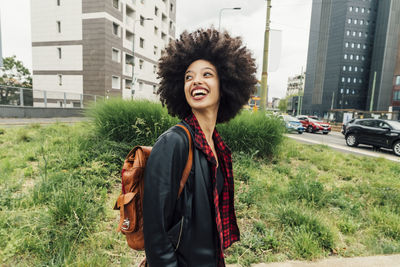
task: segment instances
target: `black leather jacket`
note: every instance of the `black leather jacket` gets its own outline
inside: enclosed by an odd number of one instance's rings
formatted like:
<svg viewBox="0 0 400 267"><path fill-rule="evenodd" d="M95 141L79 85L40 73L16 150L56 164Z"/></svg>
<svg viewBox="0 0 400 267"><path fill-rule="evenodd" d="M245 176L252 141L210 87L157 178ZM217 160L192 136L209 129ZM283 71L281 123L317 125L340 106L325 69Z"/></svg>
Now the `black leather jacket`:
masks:
<svg viewBox="0 0 400 267"><path fill-rule="evenodd" d="M217 237L212 194L212 187L209 166L204 154L193 146L193 166L187 182L179 199L177 199L180 180L187 160L189 148L188 139L184 130L179 127L174 126L160 136L153 148L150 156L146 165L144 191L143 209L145 249L148 264L152 267L177 266L216 266L217 256ZM192 129L186 123L181 122L193 133Z"/></svg>

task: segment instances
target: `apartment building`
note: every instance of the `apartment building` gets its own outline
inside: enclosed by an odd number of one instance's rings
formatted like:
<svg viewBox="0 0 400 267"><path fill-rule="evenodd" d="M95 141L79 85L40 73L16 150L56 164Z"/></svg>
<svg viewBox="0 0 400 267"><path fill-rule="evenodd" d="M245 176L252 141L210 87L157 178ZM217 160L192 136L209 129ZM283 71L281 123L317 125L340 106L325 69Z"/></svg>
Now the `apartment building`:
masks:
<svg viewBox="0 0 400 267"><path fill-rule="evenodd" d="M140 98L157 99L155 93L158 87L157 73L157 62L161 55L163 49L175 36L176 6L176 0L31 0L33 74L34 106L63 107L79 107L83 101L101 97L107 98L114 97L121 97L125 99Z"/></svg>
<svg viewBox="0 0 400 267"><path fill-rule="evenodd" d="M305 72L301 72L301 74L296 75L292 77L288 77L287 87L286 96L290 96L294 95L303 94L304 88L305 76Z"/></svg>
<svg viewBox="0 0 400 267"><path fill-rule="evenodd" d="M398 53L400 29L400 0L350 0L346 1L324 0L313 0L307 63L307 77L305 82L304 99L302 112L306 114L312 114L327 118L330 109L348 109L380 111L389 111L392 102L393 80L395 73L396 57Z"/></svg>

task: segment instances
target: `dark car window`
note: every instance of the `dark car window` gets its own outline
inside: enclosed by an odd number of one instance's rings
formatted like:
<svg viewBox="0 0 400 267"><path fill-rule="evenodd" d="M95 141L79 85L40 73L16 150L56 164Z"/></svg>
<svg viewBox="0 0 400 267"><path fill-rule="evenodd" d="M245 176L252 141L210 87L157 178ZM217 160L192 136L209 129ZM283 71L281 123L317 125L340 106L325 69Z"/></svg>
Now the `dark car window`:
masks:
<svg viewBox="0 0 400 267"><path fill-rule="evenodd" d="M376 120L360 120L358 123L363 126L372 127L378 127L378 124Z"/></svg>
<svg viewBox="0 0 400 267"><path fill-rule="evenodd" d="M380 121L378 123L378 127L381 128L387 128L391 129L391 128L386 122Z"/></svg>

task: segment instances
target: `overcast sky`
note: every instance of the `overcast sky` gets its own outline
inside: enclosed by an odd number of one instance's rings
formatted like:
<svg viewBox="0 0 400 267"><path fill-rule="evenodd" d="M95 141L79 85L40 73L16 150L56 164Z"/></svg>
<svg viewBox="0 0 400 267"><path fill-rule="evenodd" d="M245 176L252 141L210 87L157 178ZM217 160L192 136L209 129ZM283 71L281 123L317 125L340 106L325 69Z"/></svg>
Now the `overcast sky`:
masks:
<svg viewBox="0 0 400 267"><path fill-rule="evenodd" d="M219 23L219 12L221 8L234 7L241 7L241 10L226 10L222 12L221 23L221 28L228 30L232 35L241 36L245 44L253 53L258 65L258 78L261 79L263 52L263 45L266 16L266 0L177 0L177 19L176 23L177 35L184 30L194 30L201 27L208 27L212 25L217 28ZM269 41L275 46L280 45L280 57L278 69L269 73L268 81L270 89L269 100L273 97L284 97L286 92L287 78L300 73L302 66L305 70L306 63L312 0L272 0L271 19L271 28L281 32L281 42L273 39ZM30 15L30 0L0 0L0 7L3 53L3 57L15 55L31 70L32 65Z"/></svg>

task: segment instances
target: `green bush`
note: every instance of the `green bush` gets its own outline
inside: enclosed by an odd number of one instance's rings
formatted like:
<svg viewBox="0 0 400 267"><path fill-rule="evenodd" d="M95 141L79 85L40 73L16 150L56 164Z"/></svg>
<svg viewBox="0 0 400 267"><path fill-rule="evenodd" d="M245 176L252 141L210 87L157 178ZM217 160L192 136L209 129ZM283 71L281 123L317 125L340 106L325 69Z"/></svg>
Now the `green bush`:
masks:
<svg viewBox="0 0 400 267"><path fill-rule="evenodd" d="M129 143L133 145L153 145L158 136L179 121L179 120L170 116L165 108L162 107L161 104L143 100L139 101L127 101L119 99L112 99L97 104L87 111L87 115L92 118L95 125L95 129L98 135L113 141Z"/></svg>
<svg viewBox="0 0 400 267"><path fill-rule="evenodd" d="M268 115L262 112L251 113L251 112L243 110L239 115L227 123L217 125L217 129L227 144L232 150L237 152L241 151L247 153L256 154L261 157L270 157L279 151L279 146L283 140L284 127L282 125L280 120L276 116Z"/></svg>

